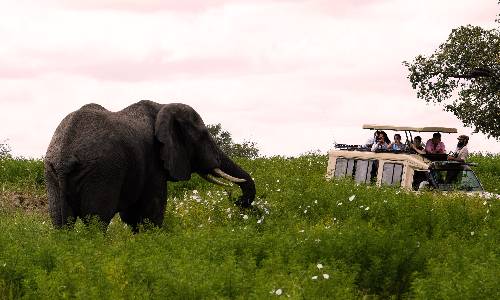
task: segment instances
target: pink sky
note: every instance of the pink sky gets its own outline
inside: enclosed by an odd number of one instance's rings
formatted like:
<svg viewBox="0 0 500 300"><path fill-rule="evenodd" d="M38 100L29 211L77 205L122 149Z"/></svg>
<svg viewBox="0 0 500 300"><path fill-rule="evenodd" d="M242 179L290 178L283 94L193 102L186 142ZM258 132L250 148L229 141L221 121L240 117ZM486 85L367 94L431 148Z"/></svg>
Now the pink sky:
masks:
<svg viewBox="0 0 500 300"><path fill-rule="evenodd" d="M97 102L111 110L119 110L141 99L150 99L161 103L182 102L193 106L208 124L220 123L240 142L246 139L255 140L264 155L294 155L317 149L325 152L332 147L334 141L344 143L363 143L371 133L361 129L362 123L457 127L460 133L470 134L473 129L464 127L454 116L418 99L406 78L407 72L401 62L422 54L430 54L446 39L452 29L462 25L471 24L491 28L499 25L493 22L500 9L496 0L411 1L257 0L162 1L104 0L78 1L36 0L0 1L0 141L7 140L15 155L42 157L54 130L65 115L87 103ZM481 134L473 134L470 141L470 150L500 152L500 143ZM457 135L443 135L449 150L453 150Z"/></svg>

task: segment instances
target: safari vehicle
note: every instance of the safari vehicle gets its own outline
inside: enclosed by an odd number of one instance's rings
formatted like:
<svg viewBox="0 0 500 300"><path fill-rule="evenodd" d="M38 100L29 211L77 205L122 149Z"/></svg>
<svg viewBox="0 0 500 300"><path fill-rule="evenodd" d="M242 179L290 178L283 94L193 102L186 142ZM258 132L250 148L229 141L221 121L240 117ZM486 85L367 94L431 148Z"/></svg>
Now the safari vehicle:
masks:
<svg viewBox="0 0 500 300"><path fill-rule="evenodd" d="M419 154L408 151L401 151L379 150L373 152L365 145L355 145L337 144L333 150L329 151L329 157L326 178L352 177L356 183L364 184L387 185L399 187L410 190L420 190L424 188L445 191L457 190L478 193L484 192L483 187L471 168L472 164L447 161L447 154ZM430 132L457 133L456 128L432 127L424 127L420 128L414 127L371 125L363 125L364 129L404 131L406 136L406 144L413 143L412 132Z"/></svg>

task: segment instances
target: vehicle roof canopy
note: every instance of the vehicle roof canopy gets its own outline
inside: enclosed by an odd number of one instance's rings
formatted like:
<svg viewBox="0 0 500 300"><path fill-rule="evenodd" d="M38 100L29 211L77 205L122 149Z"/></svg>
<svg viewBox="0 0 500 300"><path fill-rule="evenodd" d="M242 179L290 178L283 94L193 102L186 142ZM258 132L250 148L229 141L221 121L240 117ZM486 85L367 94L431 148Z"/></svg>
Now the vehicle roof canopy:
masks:
<svg viewBox="0 0 500 300"><path fill-rule="evenodd" d="M402 126L384 125L368 124L364 124L362 129L384 130L404 131L421 132L434 132L453 133L457 133L457 129L455 128L439 127L416 127Z"/></svg>

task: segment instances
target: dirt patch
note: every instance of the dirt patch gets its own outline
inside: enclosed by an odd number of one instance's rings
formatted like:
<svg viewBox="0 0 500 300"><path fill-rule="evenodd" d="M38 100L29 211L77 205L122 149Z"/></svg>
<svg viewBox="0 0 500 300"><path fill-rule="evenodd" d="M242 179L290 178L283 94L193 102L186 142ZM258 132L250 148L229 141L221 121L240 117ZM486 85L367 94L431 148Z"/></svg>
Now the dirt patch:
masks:
<svg viewBox="0 0 500 300"><path fill-rule="evenodd" d="M48 201L46 195L40 195L29 193L18 192L12 191L0 191L0 210L22 210L32 212L41 212L48 213Z"/></svg>

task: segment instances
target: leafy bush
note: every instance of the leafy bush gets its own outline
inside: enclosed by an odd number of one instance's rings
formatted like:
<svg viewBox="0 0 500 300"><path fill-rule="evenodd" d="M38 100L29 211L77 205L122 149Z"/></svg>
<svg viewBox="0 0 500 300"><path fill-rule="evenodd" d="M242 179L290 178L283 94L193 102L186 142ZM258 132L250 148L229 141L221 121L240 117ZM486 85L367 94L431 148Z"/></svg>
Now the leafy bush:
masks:
<svg viewBox="0 0 500 300"><path fill-rule="evenodd" d="M219 148L230 157L235 158L256 158L259 154L259 150L255 142L249 141L245 141L242 143L235 143L232 138L230 133L222 129L221 123L214 125L207 125L208 130L214 139Z"/></svg>
<svg viewBox="0 0 500 300"><path fill-rule="evenodd" d="M473 167L473 169L476 173L480 179L483 186L486 190L495 193L500 194L500 154L492 154L488 153L484 154L479 153L471 156L470 159L471 162L477 163L477 166Z"/></svg>
<svg viewBox="0 0 500 300"><path fill-rule="evenodd" d="M11 150L9 146L9 145L4 142L3 142L1 143L0 144L0 159L5 157L9 157L11 156L10 154Z"/></svg>
<svg viewBox="0 0 500 300"><path fill-rule="evenodd" d="M27 189L36 190L43 190L45 186L44 169L43 161L34 159L15 158L9 156L0 158L0 185L4 191L8 187L23 191Z"/></svg>

